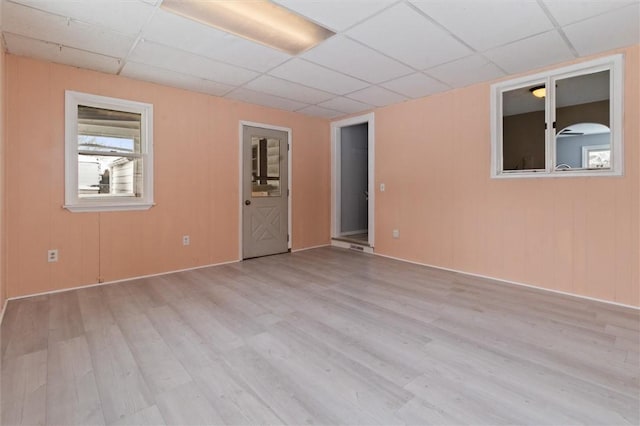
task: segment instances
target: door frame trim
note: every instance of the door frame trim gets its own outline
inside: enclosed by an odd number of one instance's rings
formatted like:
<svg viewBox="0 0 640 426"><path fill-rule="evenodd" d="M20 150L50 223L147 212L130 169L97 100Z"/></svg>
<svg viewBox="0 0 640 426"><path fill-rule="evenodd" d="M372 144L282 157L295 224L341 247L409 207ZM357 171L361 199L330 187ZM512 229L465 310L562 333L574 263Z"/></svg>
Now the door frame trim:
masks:
<svg viewBox="0 0 640 426"><path fill-rule="evenodd" d="M331 231L331 238L335 238L340 236L340 209L341 205L340 196L340 188L338 184L340 181L340 166L339 145L341 137L341 128L364 123L368 123L368 244L373 249L375 241L375 116L374 111L366 114L332 122L331 123Z"/></svg>
<svg viewBox="0 0 640 426"><path fill-rule="evenodd" d="M288 243L288 249L291 250L293 238L292 229L292 193L291 189L292 185L292 153L293 149L292 134L292 128L244 120L240 120L239 123L239 172L238 213L239 221L238 225L239 245L238 258L241 262L243 258L243 181L244 164L243 159L243 127L248 126L286 132L288 141L288 165L287 169L288 177L288 189L287 205L288 211L287 224L289 238Z"/></svg>

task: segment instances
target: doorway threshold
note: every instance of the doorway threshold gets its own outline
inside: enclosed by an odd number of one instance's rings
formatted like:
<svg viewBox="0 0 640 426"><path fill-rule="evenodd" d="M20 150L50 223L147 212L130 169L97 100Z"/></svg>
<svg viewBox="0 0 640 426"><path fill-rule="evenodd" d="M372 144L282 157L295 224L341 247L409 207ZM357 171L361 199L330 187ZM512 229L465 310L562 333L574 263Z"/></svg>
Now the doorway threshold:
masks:
<svg viewBox="0 0 640 426"><path fill-rule="evenodd" d="M332 246L349 249L365 253L374 254L374 249L367 242L360 240L351 239L347 237L333 237L331 243Z"/></svg>
<svg viewBox="0 0 640 426"><path fill-rule="evenodd" d="M368 239L368 233L361 233L359 234L343 235L335 237L333 237L334 240L349 242L367 246L369 246Z"/></svg>

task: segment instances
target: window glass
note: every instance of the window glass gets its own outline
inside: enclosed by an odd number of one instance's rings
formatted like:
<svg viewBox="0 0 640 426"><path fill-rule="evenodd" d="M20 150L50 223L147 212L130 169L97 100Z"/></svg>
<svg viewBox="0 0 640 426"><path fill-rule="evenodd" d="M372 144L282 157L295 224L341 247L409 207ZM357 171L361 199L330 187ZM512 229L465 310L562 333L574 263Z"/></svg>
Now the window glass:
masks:
<svg viewBox="0 0 640 426"><path fill-rule="evenodd" d="M280 139L268 138L252 137L252 197L281 197L280 180Z"/></svg>
<svg viewBox="0 0 640 426"><path fill-rule="evenodd" d="M78 105L78 198L119 196L141 197L143 193L142 188L142 161L140 157L141 151L141 126L142 114L93 107L84 105Z"/></svg>
<svg viewBox="0 0 640 426"><path fill-rule="evenodd" d="M556 80L555 116L556 120L556 162L555 166L557 170L567 170L584 168L609 169L611 165L609 160L611 140L610 123L610 74L609 70L593 73ZM602 161L583 161L583 152L594 152L594 156ZM598 147L598 149L589 149L589 147Z"/></svg>
<svg viewBox="0 0 640 426"><path fill-rule="evenodd" d="M503 171L545 169L546 164L545 151L545 96L539 97L533 94L540 94L539 90L544 91L546 85L539 83L516 89L503 92L502 96L503 114L502 120L503 142Z"/></svg>

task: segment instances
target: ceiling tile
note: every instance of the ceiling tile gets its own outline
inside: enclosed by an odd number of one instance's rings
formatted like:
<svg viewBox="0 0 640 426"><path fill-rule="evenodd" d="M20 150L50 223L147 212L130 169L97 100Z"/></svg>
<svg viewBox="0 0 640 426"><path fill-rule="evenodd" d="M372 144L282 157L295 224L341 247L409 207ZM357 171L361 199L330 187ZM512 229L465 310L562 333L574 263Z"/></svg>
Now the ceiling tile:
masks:
<svg viewBox="0 0 640 426"><path fill-rule="evenodd" d="M598 1L590 0L574 0L570 1L564 0L543 0L546 6L556 20L561 25L565 25L586 19L630 4L638 3L638 0L602 0Z"/></svg>
<svg viewBox="0 0 640 426"><path fill-rule="evenodd" d="M122 70L121 75L127 77L156 83L164 85L218 96L222 96L234 88L233 87L208 80L188 75L143 64L132 62L128 62Z"/></svg>
<svg viewBox="0 0 640 426"><path fill-rule="evenodd" d="M299 110L297 112L307 115L326 118L335 118L345 114L344 113L333 110L313 105Z"/></svg>
<svg viewBox="0 0 640 426"><path fill-rule="evenodd" d="M622 8L573 24L563 27L563 31L580 55L587 55L629 45L640 43L640 4L639 3Z"/></svg>
<svg viewBox="0 0 640 426"><path fill-rule="evenodd" d="M15 2L84 22L107 28L128 35L137 35L154 11L154 7L141 1L121 0L37 0L11 0Z"/></svg>
<svg viewBox="0 0 640 426"><path fill-rule="evenodd" d="M55 43L104 55L123 58L127 54L134 41L133 38L87 24L10 2L3 2L3 31L43 41Z"/></svg>
<svg viewBox="0 0 640 426"><path fill-rule="evenodd" d="M49 43L20 36L5 32L4 36L9 53L72 66L113 74L117 73L120 66L119 59L67 47L61 47L57 44Z"/></svg>
<svg viewBox="0 0 640 426"><path fill-rule="evenodd" d="M371 16L397 0L334 0L312 1L288 0L275 0L273 1L324 26L337 32L342 31L355 24Z"/></svg>
<svg viewBox="0 0 640 426"><path fill-rule="evenodd" d="M336 94L345 94L369 86L364 82L337 72L300 59L296 58L280 66L269 72L269 74L310 87Z"/></svg>
<svg viewBox="0 0 640 426"><path fill-rule="evenodd" d="M307 104L262 93L243 88L239 88L224 96L227 98L233 99L249 103L275 108L291 111L295 111L308 106Z"/></svg>
<svg viewBox="0 0 640 426"><path fill-rule="evenodd" d="M348 114L360 112L373 109L374 107L371 105L357 101L344 97L337 97L332 99L325 102L320 103L319 106L338 111Z"/></svg>
<svg viewBox="0 0 640 426"><path fill-rule="evenodd" d="M224 32L216 29L159 9L145 30L143 35L145 39L217 60L257 71L266 71L288 60L291 56L287 54Z"/></svg>
<svg viewBox="0 0 640 426"><path fill-rule="evenodd" d="M406 98L398 94L377 86L372 86L365 89L349 94L349 97L362 102L380 107L404 101Z"/></svg>
<svg viewBox="0 0 640 426"><path fill-rule="evenodd" d="M126 56L127 62L122 74L131 77L249 102L326 117L359 112L401 101L501 77L506 73L525 72L574 58L574 54L587 55L640 42L640 0L271 0L332 29L343 33L296 57L168 12L158 7L162 0L0 0L2 7L1 21L8 52L116 74ZM552 21L560 23L566 38L553 28ZM128 57L139 33L142 39Z"/></svg>
<svg viewBox="0 0 640 426"><path fill-rule="evenodd" d="M485 81L489 81L504 76L504 72L494 64L479 54L471 56L453 61L449 63L437 66L426 71L430 75L448 84L453 87L463 87Z"/></svg>
<svg viewBox="0 0 640 426"><path fill-rule="evenodd" d="M354 41L341 36L335 36L302 55L303 58L335 70L364 80L373 83L378 83L411 73L412 69Z"/></svg>
<svg viewBox="0 0 640 426"><path fill-rule="evenodd" d="M455 39L447 32L434 24L414 9L405 4L401 3L370 19L348 31L347 35L360 41L383 53L399 60L418 69L423 69L455 59L470 54L470 49Z"/></svg>
<svg viewBox="0 0 640 426"><path fill-rule="evenodd" d="M306 103L315 104L332 98L336 95L290 82L266 75L264 75L248 83L245 87L249 89L290 99Z"/></svg>
<svg viewBox="0 0 640 426"><path fill-rule="evenodd" d="M469 1L433 0L410 0L413 4L476 50L481 51L508 43L552 29L553 25L542 9L535 0L520 0L516 1L494 0Z"/></svg>
<svg viewBox="0 0 640 426"><path fill-rule="evenodd" d="M129 57L132 61L182 73L230 85L240 85L258 76L256 72L229 65L200 56L169 47L147 41L139 43Z"/></svg>
<svg viewBox="0 0 640 426"><path fill-rule="evenodd" d="M564 41L557 32L554 30L549 32L519 41L503 46L485 52L485 56L503 69L509 73L515 73L527 71L569 60L575 58Z"/></svg>
<svg viewBox="0 0 640 426"><path fill-rule="evenodd" d="M450 87L436 80L421 73L417 73L407 76L381 84L381 86L401 94L409 98L418 98L445 91L450 89Z"/></svg>

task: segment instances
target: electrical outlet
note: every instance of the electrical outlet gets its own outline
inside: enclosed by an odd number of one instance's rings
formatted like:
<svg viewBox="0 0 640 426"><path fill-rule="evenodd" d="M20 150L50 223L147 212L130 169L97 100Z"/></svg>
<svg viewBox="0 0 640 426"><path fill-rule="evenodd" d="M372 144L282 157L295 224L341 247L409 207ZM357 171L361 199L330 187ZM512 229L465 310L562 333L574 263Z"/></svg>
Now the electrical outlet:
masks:
<svg viewBox="0 0 640 426"><path fill-rule="evenodd" d="M183 246L187 246L190 245L190 236L188 235L184 235L182 238L182 240Z"/></svg>
<svg viewBox="0 0 640 426"><path fill-rule="evenodd" d="M48 250L47 259L48 257L48 262L57 262L58 260L58 250L56 249L50 249L52 250Z"/></svg>
<svg viewBox="0 0 640 426"><path fill-rule="evenodd" d="M394 229L392 232L392 237L396 239L400 237L400 233L398 229Z"/></svg>

